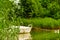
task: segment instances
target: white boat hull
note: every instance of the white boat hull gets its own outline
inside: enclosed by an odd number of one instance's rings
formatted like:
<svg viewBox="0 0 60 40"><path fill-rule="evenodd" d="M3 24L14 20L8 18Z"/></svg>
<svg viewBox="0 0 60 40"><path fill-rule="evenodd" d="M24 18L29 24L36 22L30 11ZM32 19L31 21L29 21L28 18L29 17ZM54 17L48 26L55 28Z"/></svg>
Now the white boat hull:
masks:
<svg viewBox="0 0 60 40"><path fill-rule="evenodd" d="M19 29L20 32L18 33L29 33L31 31L32 27L26 26L11 26L12 29L16 28L20 28Z"/></svg>
<svg viewBox="0 0 60 40"><path fill-rule="evenodd" d="M31 31L32 27L30 27L20 26L20 33L29 33Z"/></svg>

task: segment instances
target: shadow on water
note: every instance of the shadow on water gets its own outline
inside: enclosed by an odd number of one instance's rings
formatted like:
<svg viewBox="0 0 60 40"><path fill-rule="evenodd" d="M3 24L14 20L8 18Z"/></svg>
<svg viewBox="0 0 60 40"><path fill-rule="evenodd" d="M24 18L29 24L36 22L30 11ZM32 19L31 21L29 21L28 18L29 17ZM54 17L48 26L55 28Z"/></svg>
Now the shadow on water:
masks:
<svg viewBox="0 0 60 40"><path fill-rule="evenodd" d="M59 37L60 33L59 34L57 33L44 31L37 32L35 31L30 32L32 33L23 34L19 34L19 40L60 40L60 35Z"/></svg>

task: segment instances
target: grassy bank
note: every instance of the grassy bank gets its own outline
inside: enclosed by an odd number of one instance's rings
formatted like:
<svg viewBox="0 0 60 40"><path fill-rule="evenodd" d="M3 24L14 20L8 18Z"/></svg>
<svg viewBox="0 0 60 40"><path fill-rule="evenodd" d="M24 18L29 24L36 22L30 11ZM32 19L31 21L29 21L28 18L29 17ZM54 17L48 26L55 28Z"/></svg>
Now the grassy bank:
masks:
<svg viewBox="0 0 60 40"><path fill-rule="evenodd" d="M27 19L23 18L19 20L24 23L22 24L26 26L28 26L26 25L32 24L34 28L35 27L46 28L60 28L60 19L56 20L52 18L35 18Z"/></svg>

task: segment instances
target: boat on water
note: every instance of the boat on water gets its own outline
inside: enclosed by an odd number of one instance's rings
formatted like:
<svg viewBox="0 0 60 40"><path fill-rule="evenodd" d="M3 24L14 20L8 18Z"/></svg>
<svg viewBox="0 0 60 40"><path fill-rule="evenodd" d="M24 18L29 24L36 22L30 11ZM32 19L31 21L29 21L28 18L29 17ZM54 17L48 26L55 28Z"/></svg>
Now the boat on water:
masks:
<svg viewBox="0 0 60 40"><path fill-rule="evenodd" d="M29 33L31 32L32 26L30 23L28 26L12 26L11 28L15 29L13 28L19 28L19 32L20 31L19 33Z"/></svg>
<svg viewBox="0 0 60 40"><path fill-rule="evenodd" d="M20 33L29 33L31 31L32 27L26 26L20 26Z"/></svg>

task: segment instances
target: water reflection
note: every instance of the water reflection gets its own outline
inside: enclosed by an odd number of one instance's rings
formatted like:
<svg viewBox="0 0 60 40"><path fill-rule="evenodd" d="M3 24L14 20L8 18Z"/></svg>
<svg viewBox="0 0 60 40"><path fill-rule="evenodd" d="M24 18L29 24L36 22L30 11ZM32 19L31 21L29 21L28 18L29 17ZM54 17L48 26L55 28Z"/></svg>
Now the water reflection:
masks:
<svg viewBox="0 0 60 40"><path fill-rule="evenodd" d="M56 33L53 29L53 31L43 31L35 32L37 31L32 31L30 35L30 33L24 34L19 34L19 40L60 40L60 35L59 37L60 33L57 33L57 30Z"/></svg>
<svg viewBox="0 0 60 40"><path fill-rule="evenodd" d="M27 34L20 34L19 36L19 40L32 40L31 34L29 33L25 33Z"/></svg>

